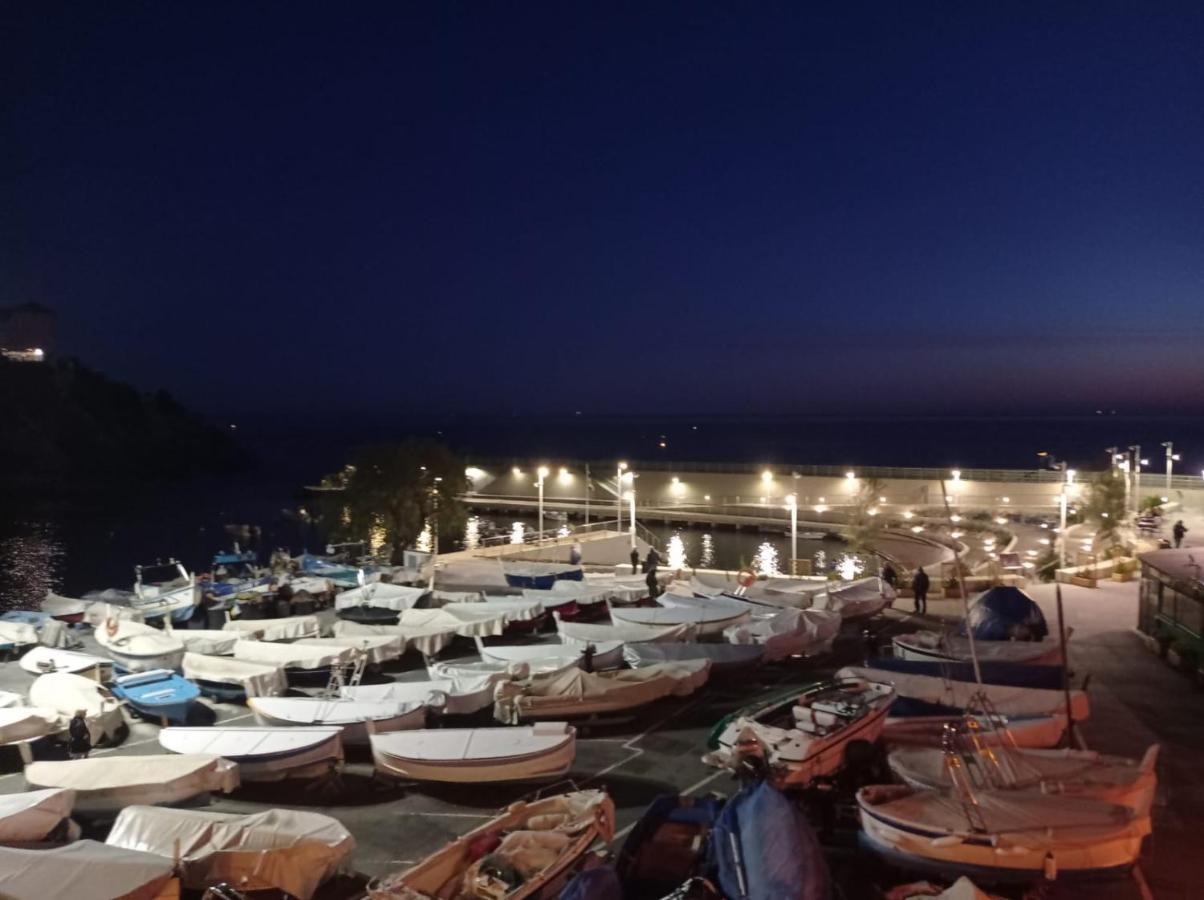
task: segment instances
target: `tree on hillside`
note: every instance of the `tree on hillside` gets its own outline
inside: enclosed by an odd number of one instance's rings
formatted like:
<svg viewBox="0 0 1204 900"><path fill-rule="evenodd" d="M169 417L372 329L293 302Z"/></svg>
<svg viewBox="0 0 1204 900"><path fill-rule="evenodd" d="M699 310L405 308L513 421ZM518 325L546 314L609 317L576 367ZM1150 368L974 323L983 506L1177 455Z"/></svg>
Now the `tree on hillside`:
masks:
<svg viewBox="0 0 1204 900"><path fill-rule="evenodd" d="M1123 475L1115 469L1101 473L1091 480L1086 495L1085 502L1079 506L1084 519L1096 523L1096 535L1100 546L1116 545L1120 542L1120 528L1126 516L1125 483Z"/></svg>
<svg viewBox="0 0 1204 900"><path fill-rule="evenodd" d="M341 540L373 541L383 539L393 564L400 564L404 550L412 546L426 525L435 520L439 536L457 535L465 523L465 506L459 498L468 488L463 460L441 444L426 440L408 439L400 443L371 445L358 450L343 469L322 479L323 495L323 520L332 535Z"/></svg>

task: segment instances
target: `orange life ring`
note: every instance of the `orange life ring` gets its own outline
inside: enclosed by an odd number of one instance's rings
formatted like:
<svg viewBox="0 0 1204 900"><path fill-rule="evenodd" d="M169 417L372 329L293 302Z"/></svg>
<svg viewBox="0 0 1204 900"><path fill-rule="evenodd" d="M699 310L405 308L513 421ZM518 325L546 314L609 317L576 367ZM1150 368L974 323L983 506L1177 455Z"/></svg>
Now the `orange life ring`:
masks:
<svg viewBox="0 0 1204 900"><path fill-rule="evenodd" d="M739 571L737 575L737 581L739 585L745 588L751 587L755 583L757 576L752 570L746 568Z"/></svg>
<svg viewBox="0 0 1204 900"><path fill-rule="evenodd" d="M117 617L110 616L105 619L105 630L109 637L113 637L117 634L119 627L119 623Z"/></svg>

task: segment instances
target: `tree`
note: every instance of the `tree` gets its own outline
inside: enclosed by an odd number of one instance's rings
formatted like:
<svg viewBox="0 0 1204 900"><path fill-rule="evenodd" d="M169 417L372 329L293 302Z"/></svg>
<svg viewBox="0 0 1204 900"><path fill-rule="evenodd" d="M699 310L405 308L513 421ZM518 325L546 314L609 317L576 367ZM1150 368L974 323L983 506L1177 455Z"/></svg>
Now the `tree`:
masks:
<svg viewBox="0 0 1204 900"><path fill-rule="evenodd" d="M463 461L447 448L435 442L419 439L408 439L400 443L369 445L358 450L344 469L323 478L323 519L329 532L340 540L383 541L390 549L390 560L399 565L404 550L412 545L428 522L435 520L439 537L457 534L463 527L466 517L465 506L459 498L468 488Z"/></svg>
<svg viewBox="0 0 1204 900"><path fill-rule="evenodd" d="M856 552L865 552L872 551L875 540L883 530L884 524L878 516L879 497L883 494L885 482L875 476L862 479L848 517L850 548Z"/></svg>
<svg viewBox="0 0 1204 900"><path fill-rule="evenodd" d="M1085 503L1081 504L1081 509L1084 519L1097 524L1096 536L1100 546L1120 544L1120 528L1126 516L1125 483L1123 476L1118 472L1113 470L1100 473L1089 484Z"/></svg>

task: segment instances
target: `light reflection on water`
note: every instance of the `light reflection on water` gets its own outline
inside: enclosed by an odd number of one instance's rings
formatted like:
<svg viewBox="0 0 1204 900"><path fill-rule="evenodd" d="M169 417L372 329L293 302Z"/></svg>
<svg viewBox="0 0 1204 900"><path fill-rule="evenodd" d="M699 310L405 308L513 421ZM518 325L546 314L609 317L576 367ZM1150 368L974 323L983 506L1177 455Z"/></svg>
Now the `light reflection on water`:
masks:
<svg viewBox="0 0 1204 900"><path fill-rule="evenodd" d="M36 607L45 594L61 585L64 550L52 522L16 522L13 533L0 538L0 609Z"/></svg>

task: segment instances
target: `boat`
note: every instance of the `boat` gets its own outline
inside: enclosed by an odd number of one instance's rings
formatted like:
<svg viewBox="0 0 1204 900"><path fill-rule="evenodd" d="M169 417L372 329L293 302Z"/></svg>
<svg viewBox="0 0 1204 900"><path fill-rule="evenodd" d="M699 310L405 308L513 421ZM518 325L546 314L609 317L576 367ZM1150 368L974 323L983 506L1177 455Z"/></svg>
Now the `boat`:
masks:
<svg viewBox="0 0 1204 900"><path fill-rule="evenodd" d="M287 691L287 678L283 666L244 661L226 657L215 657L186 652L182 664L184 677L195 683L202 694L226 702L244 702L248 697L261 696L279 696Z"/></svg>
<svg viewBox="0 0 1204 900"><path fill-rule="evenodd" d="M191 705L201 696L197 685L169 670L157 669L118 677L110 686L113 696L124 701L140 715L155 721L186 722Z"/></svg>
<svg viewBox="0 0 1204 900"><path fill-rule="evenodd" d="M343 745L367 745L369 734L418 728L425 726L427 708L425 704L386 700L375 701L338 698L289 697L251 697L246 701L260 723L267 726L338 726L343 728Z"/></svg>
<svg viewBox="0 0 1204 900"><path fill-rule="evenodd" d="M502 562L502 569L505 580L509 587L542 590L551 590L557 580L580 581L584 580L584 572L580 566L557 563L525 562Z"/></svg>
<svg viewBox="0 0 1204 900"><path fill-rule="evenodd" d="M113 660L81 652L39 646L33 648L20 658L19 665L26 672L35 675L64 672L85 676L105 684L113 678Z"/></svg>
<svg viewBox="0 0 1204 900"><path fill-rule="evenodd" d="M435 623L429 626L407 625L368 625L341 620L334 623L333 632L336 637L361 636L390 636L401 640L403 656L410 648L418 650L426 659L435 657L452 642L456 635L456 630L445 623Z"/></svg>
<svg viewBox="0 0 1204 900"><path fill-rule="evenodd" d="M7 706L0 708L0 746L25 742L60 733L66 728L67 720L62 717L57 709L41 707Z"/></svg>
<svg viewBox="0 0 1204 900"><path fill-rule="evenodd" d="M212 727L170 727L161 729L158 736L160 745L166 750L180 754L213 754L237 763L241 782L271 782L294 778L315 778L340 770L344 759L340 726L288 727L269 727L229 726L220 724Z"/></svg>
<svg viewBox="0 0 1204 900"><path fill-rule="evenodd" d="M95 630L103 626L107 618L113 618L141 623L145 621L143 613L129 605L133 597L133 593L114 589L86 593L82 601L86 604L83 621Z"/></svg>
<svg viewBox="0 0 1204 900"><path fill-rule="evenodd" d="M629 897L667 897L694 878L705 879L712 875L710 853L712 832L725 803L724 798L714 794L695 797L664 793L652 801L629 832L616 857L615 868L617 878Z"/></svg>
<svg viewBox="0 0 1204 900"><path fill-rule="evenodd" d="M511 632L531 632L539 630L547 621L548 613L544 608L542 600L532 600L521 597L484 595L483 599L473 602L462 602L446 603L439 608L455 612L462 609L474 613L479 612L482 607L504 614L504 627Z"/></svg>
<svg viewBox="0 0 1204 900"><path fill-rule="evenodd" d="M335 609L340 613L345 610L360 607L370 607L384 609L396 612L415 607L430 593L427 589L377 582L348 590L335 597Z"/></svg>
<svg viewBox="0 0 1204 900"><path fill-rule="evenodd" d="M403 644L400 637L385 635L356 636L352 635L339 635L327 638L304 638L295 642L292 646L322 648L333 650L348 650L364 655L368 664L377 665L400 658L403 654Z"/></svg>
<svg viewBox="0 0 1204 900"><path fill-rule="evenodd" d="M833 681L827 682L746 708L722 720L713 731L708 744L716 749L702 758L705 763L742 772L751 756L764 759L775 785L805 787L817 779L833 775L845 765L846 750L852 742L875 743L882 731L896 694L891 685L861 678L839 677Z"/></svg>
<svg viewBox="0 0 1204 900"><path fill-rule="evenodd" d="M973 729L977 732L976 740L984 746L1013 746L1021 748L1043 749L1057 747L1062 743L1068 727L1068 720L1064 713L1052 713L1041 715L1023 715L977 714L963 713L955 715L889 717L881 735L884 742L893 746L907 745L912 746L943 747L950 728Z"/></svg>
<svg viewBox="0 0 1204 900"><path fill-rule="evenodd" d="M837 612L813 609L784 609L770 616L755 619L724 629L723 636L729 643L739 645L753 645L762 648L766 660L774 661L793 656L820 656L830 651L843 621L842 616Z"/></svg>
<svg viewBox="0 0 1204 900"><path fill-rule="evenodd" d="M305 615L274 619L233 619L226 622L222 630L239 633L245 638L251 638L263 642L280 642L291 641L303 638L320 636L320 621L313 615Z"/></svg>
<svg viewBox="0 0 1204 900"><path fill-rule="evenodd" d="M1030 665L1022 663L992 660L980 660L979 669L983 683L1055 690L1062 689L1066 673L1064 667L1053 665ZM973 663L967 661L906 659L891 655L867 658L865 666L877 670L945 678L965 682L976 681Z"/></svg>
<svg viewBox="0 0 1204 900"><path fill-rule="evenodd" d="M532 676L525 679L500 683L496 688L494 717L499 721L513 724L524 719L546 718L559 719L628 711L646 705L669 695L684 696L691 694L705 683L709 672L709 660L690 660L636 669L589 673L576 668L548 676Z"/></svg>
<svg viewBox="0 0 1204 900"><path fill-rule="evenodd" d="M0 653L13 654L19 653L30 647L38 645L40 641L36 627L28 622L20 621L6 621L0 620Z"/></svg>
<svg viewBox="0 0 1204 900"><path fill-rule="evenodd" d="M1139 817L1127 808L1085 798L991 790L920 790L904 785L873 785L857 791L862 846L901 868L937 874L942 878L964 875L981 882L1030 882L1067 875L1100 877L1128 872L1139 856L1144 837L1149 834L1149 817Z"/></svg>
<svg viewBox="0 0 1204 900"><path fill-rule="evenodd" d="M778 608L808 608L812 606L816 597L828 588L829 583L825 577L805 580L784 578L759 581L747 587L725 577L696 572L688 583L689 590L700 597L728 597L760 605Z"/></svg>
<svg viewBox="0 0 1204 900"><path fill-rule="evenodd" d="M317 678L328 676L332 666L343 666L352 662L356 651L344 646L309 646L299 643L286 644L252 640L243 640L236 643L233 656L235 660L279 667L283 668L287 677L291 679Z"/></svg>
<svg viewBox="0 0 1204 900"><path fill-rule="evenodd" d="M219 884L235 886L239 893L273 891L301 900L310 900L321 886L346 865L356 845L354 837L338 820L322 814L298 810L274 809L248 814L217 813L201 810L167 809L151 806L131 806L119 814L106 840L106 845L152 853L174 862L183 887L198 892Z"/></svg>
<svg viewBox="0 0 1204 900"><path fill-rule="evenodd" d="M644 607L640 606L616 607L611 609L611 620L618 626L633 625L654 628L660 628L684 625L693 625L700 636L719 634L729 627L747 621L750 615L748 610L728 601L714 600L695 607L669 606Z"/></svg>
<svg viewBox="0 0 1204 900"><path fill-rule="evenodd" d="M184 644L170 633L130 620L108 616L102 626L94 630L94 637L103 650L121 667L131 672L140 672L155 669L179 669L185 650Z"/></svg>
<svg viewBox="0 0 1204 900"><path fill-rule="evenodd" d="M396 625L399 620L399 612L388 608L362 605L354 605L340 610L337 614L339 620L365 625Z"/></svg>
<svg viewBox="0 0 1204 900"><path fill-rule="evenodd" d="M436 629L452 630L458 635L466 637L500 636L504 632L508 619L505 609L496 609L485 603L453 604L435 609L410 609L399 612L398 626L403 632L409 629L431 630Z"/></svg>
<svg viewBox="0 0 1204 900"><path fill-rule="evenodd" d="M551 674L578 667L580 655L568 657L560 656L542 657L528 661L509 663L492 660L433 662L428 664L428 670L433 680L447 679L474 678L492 676L500 680L512 677L521 678L537 674Z"/></svg>
<svg viewBox="0 0 1204 900"><path fill-rule="evenodd" d="M416 898L468 896L504 898L510 900L555 896L592 845L609 842L614 836L614 805L605 791L577 791L528 802L517 802L496 818L463 835L414 866L369 884L368 900L412 900ZM482 856L480 847L494 847Z"/></svg>
<svg viewBox="0 0 1204 900"><path fill-rule="evenodd" d="M85 600L58 595L52 592L48 592L39 605L42 611L61 621L71 624L76 624L82 622L88 605Z"/></svg>
<svg viewBox="0 0 1204 900"><path fill-rule="evenodd" d="M482 660L508 664L521 663L537 663L544 667L552 666L559 668L569 664L575 665L581 662L587 647L561 644L532 644L487 646L477 638L477 648ZM593 646L591 664L594 669L616 668L622 664L624 643L616 641L608 641Z"/></svg>
<svg viewBox="0 0 1204 900"><path fill-rule="evenodd" d="M685 642L666 643L645 642L621 645L623 658L631 668L636 668L695 659L709 660L712 677L721 672L730 672L757 666L764 660L764 647L757 644L732 644Z"/></svg>
<svg viewBox="0 0 1204 900"><path fill-rule="evenodd" d="M691 622L657 627L633 624L613 624L566 622L556 618L560 643L572 646L598 645L614 642L622 643L690 641L698 635L697 625Z"/></svg>
<svg viewBox="0 0 1204 900"><path fill-rule="evenodd" d="M79 828L71 819L75 796L73 791L59 788L47 789L0 795L0 844L68 841L77 839L80 833Z"/></svg>
<svg viewBox="0 0 1204 900"><path fill-rule="evenodd" d="M47 900L47 896L68 897L72 900L173 900L180 896L172 860L154 854L116 848L91 840L80 840L59 847L40 849L0 847L0 895L8 900ZM53 873L53 894L48 894L47 873Z"/></svg>
<svg viewBox="0 0 1204 900"><path fill-rule="evenodd" d="M510 676L493 674L472 678L434 679L423 681L391 682L380 684L361 684L343 687L340 692L341 697L358 700L399 702L407 704L419 703L451 715L470 715L492 705L496 684Z"/></svg>
<svg viewBox="0 0 1204 900"><path fill-rule="evenodd" d="M1049 750L1017 748L1005 745L995 747L975 746L972 732L967 740L958 741L956 763L975 786L1088 798L1129 808L1138 815L1149 815L1157 786L1156 763L1159 747L1153 744L1140 761L1083 750L1061 749ZM954 786L950 771L949 750L924 747L898 747L888 754L890 769L902 782L918 789L946 789Z"/></svg>
<svg viewBox="0 0 1204 900"><path fill-rule="evenodd" d="M948 661L965 662L971 660L970 638L931 631L919 631L894 637L892 643L895 656L905 659L928 661ZM974 641L975 652L981 662L1007 662L1040 665L1063 666L1064 662L1061 641L1047 638L1035 641ZM1069 639L1072 629L1068 628L1065 636Z"/></svg>
<svg viewBox="0 0 1204 900"><path fill-rule="evenodd" d="M70 673L53 673L39 676L32 683L29 692L31 705L58 712L63 729L78 710L83 710L93 745L116 743L118 738L126 729L125 721L119 703L114 699L109 691L94 680Z"/></svg>
<svg viewBox="0 0 1204 900"><path fill-rule="evenodd" d="M213 754L154 754L121 756L110 755L65 761L38 761L25 766L25 781L32 788L67 788L76 792L75 809L77 813L97 814L115 812L132 804L165 804L178 803L209 792L229 793L239 786L238 765Z"/></svg>
<svg viewBox="0 0 1204 900"><path fill-rule="evenodd" d="M877 577L861 579L830 588L816 598L812 608L839 612L844 621L861 621L877 615L893 603L896 598L894 589Z"/></svg>
<svg viewBox="0 0 1204 900"><path fill-rule="evenodd" d="M164 630L183 643L187 653L220 656L232 655L234 647L238 640L246 638L240 631L219 629L173 629L169 627Z"/></svg>
<svg viewBox="0 0 1204 900"><path fill-rule="evenodd" d="M371 735L370 740L375 768L379 774L408 780L465 783L485 783L557 779L569 772L575 757L575 729L565 722L545 722L533 725L504 728L430 729Z"/></svg>
<svg viewBox="0 0 1204 900"><path fill-rule="evenodd" d="M198 595L195 575L189 572L174 558L167 563L158 563L146 566L135 566L135 581L130 604L147 618L169 616L172 621L180 623L187 622L193 616ZM157 580L147 578L147 572L157 571L170 577Z"/></svg>

